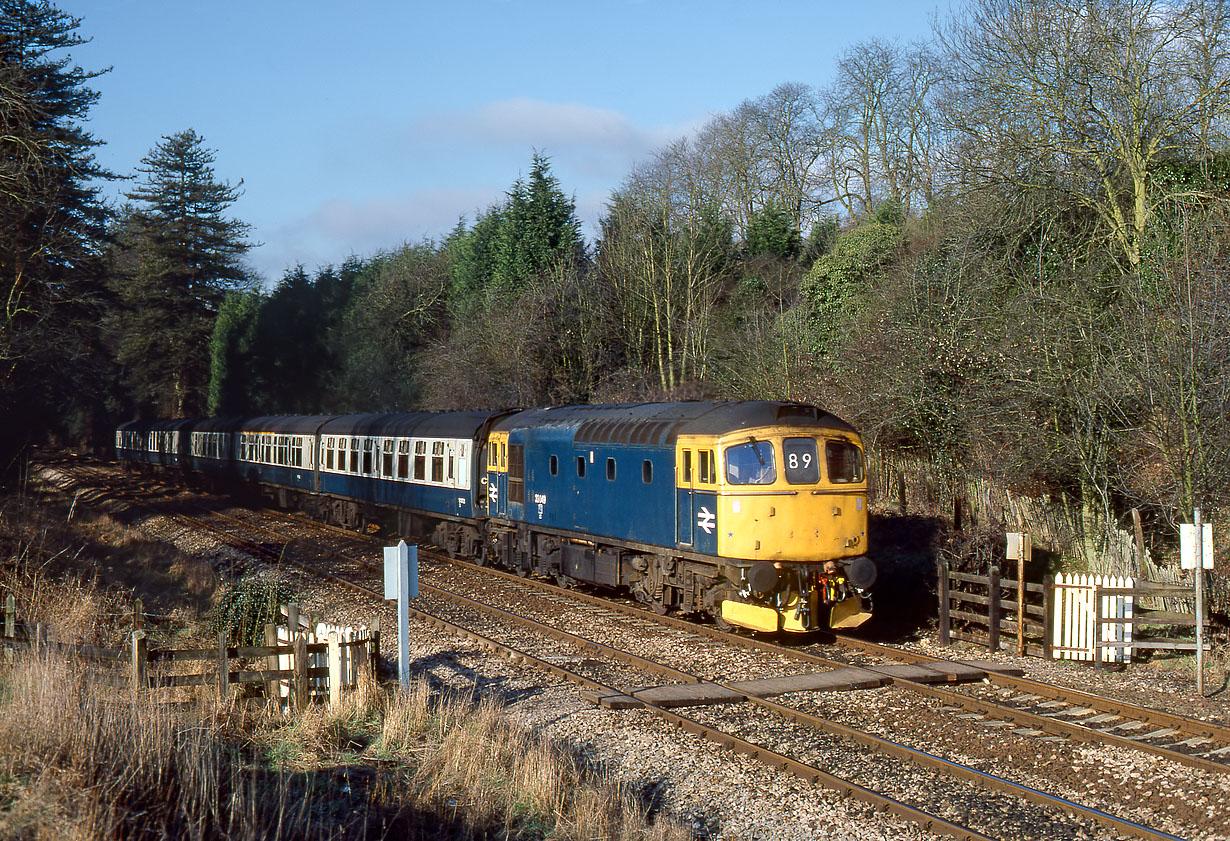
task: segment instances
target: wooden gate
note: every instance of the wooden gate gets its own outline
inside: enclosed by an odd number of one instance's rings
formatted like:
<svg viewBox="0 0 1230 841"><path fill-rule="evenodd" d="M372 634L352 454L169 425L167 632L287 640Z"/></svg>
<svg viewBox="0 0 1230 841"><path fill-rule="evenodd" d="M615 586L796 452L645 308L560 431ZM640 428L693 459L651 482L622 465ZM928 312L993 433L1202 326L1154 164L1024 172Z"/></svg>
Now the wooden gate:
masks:
<svg viewBox="0 0 1230 841"><path fill-rule="evenodd" d="M1061 659L1124 663L1131 662L1132 647L1099 648L1095 643L1131 643L1133 630L1130 621L1133 617L1134 597L1128 593L1096 594L1095 589L1099 586L1131 591L1134 579L1113 576L1061 573L1055 576L1051 649L1054 659Z"/></svg>

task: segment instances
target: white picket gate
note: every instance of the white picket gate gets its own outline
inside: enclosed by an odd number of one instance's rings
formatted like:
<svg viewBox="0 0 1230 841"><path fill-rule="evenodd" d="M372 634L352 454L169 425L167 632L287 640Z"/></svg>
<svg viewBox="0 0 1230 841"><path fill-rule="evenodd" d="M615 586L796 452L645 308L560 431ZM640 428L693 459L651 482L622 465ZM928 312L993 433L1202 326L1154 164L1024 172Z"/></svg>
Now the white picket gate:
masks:
<svg viewBox="0 0 1230 841"><path fill-rule="evenodd" d="M1055 578L1052 629L1052 655L1053 659L1095 660L1095 588L1099 586L1130 589L1134 586L1132 578L1100 575L1059 573ZM1111 595L1102 595L1101 615L1103 619L1130 619L1133 615L1133 597L1129 595ZM1102 642L1132 642L1132 627L1130 623L1102 624L1100 637ZM1130 647L1102 649L1102 662L1129 663L1133 652Z"/></svg>
<svg viewBox="0 0 1230 841"><path fill-rule="evenodd" d="M340 668L340 686L346 688L358 685L358 664L353 647L346 644L367 639L371 636L366 625L358 628L320 621L313 628L307 629L307 643L312 644L328 642L331 635L336 633L341 646L339 650ZM308 654L308 669L327 668L329 664L327 652ZM313 692L328 693L328 677L310 677L309 682ZM288 645L292 640L287 626L277 625L278 645ZM279 663L278 668L282 670L293 669L293 655L285 654L278 657ZM290 681L280 681L280 694L284 699L290 695Z"/></svg>

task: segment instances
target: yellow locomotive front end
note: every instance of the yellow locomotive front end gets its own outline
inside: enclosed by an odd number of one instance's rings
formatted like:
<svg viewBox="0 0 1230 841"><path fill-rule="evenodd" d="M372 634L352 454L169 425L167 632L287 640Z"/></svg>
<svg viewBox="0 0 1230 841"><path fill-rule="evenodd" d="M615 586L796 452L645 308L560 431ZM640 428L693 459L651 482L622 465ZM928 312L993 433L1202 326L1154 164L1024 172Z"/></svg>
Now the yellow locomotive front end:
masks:
<svg viewBox="0 0 1230 841"><path fill-rule="evenodd" d="M718 436L680 436L677 443L677 473L680 497L689 496L698 527L708 533L696 533L696 544L727 560L725 578L734 584L713 610L719 622L760 631L805 632L822 628L853 628L870 618L869 589L875 580L875 567L867 557L867 486L861 441L851 429L799 425L743 429Z"/></svg>

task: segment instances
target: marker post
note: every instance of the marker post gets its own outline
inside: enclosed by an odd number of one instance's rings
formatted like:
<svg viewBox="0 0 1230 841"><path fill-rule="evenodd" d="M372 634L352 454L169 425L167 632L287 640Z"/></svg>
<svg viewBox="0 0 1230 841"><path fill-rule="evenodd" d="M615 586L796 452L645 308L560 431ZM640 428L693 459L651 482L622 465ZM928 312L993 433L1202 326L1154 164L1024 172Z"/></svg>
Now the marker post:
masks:
<svg viewBox="0 0 1230 841"><path fill-rule="evenodd" d="M409 546L402 539L396 546L384 548L384 598L397 600L398 668L399 682L403 688L408 688L410 680L409 667L409 599L418 597L418 557L417 546Z"/></svg>

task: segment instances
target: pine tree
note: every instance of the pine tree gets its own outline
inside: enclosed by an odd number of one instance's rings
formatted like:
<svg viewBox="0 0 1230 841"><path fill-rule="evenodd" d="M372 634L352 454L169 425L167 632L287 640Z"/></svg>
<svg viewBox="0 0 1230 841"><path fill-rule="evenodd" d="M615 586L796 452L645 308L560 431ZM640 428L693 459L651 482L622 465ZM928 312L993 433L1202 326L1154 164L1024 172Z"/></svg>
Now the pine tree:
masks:
<svg viewBox="0 0 1230 841"><path fill-rule="evenodd" d="M92 152L100 143L81 126L99 95L86 85L102 72L88 72L72 65L64 52L86 41L75 32L80 22L44 0L0 0L0 428L8 431L0 448L15 444L15 433L44 431L76 407L81 414L98 413L102 400L97 382L106 376L95 338L103 290L101 284L100 245L105 235L106 210L99 197L98 182L115 177L98 166Z"/></svg>
<svg viewBox="0 0 1230 841"><path fill-rule="evenodd" d="M164 138L143 160L138 172L145 178L126 197L140 204L128 209L121 228L119 262L124 271L114 285L126 309L119 321L118 358L127 367L129 384L138 400L155 413L182 416L204 410L209 376L209 344L215 318L225 294L250 282L241 258L253 245L246 239L250 226L225 214L241 194L240 186L218 181L213 170L215 155L192 128Z"/></svg>

